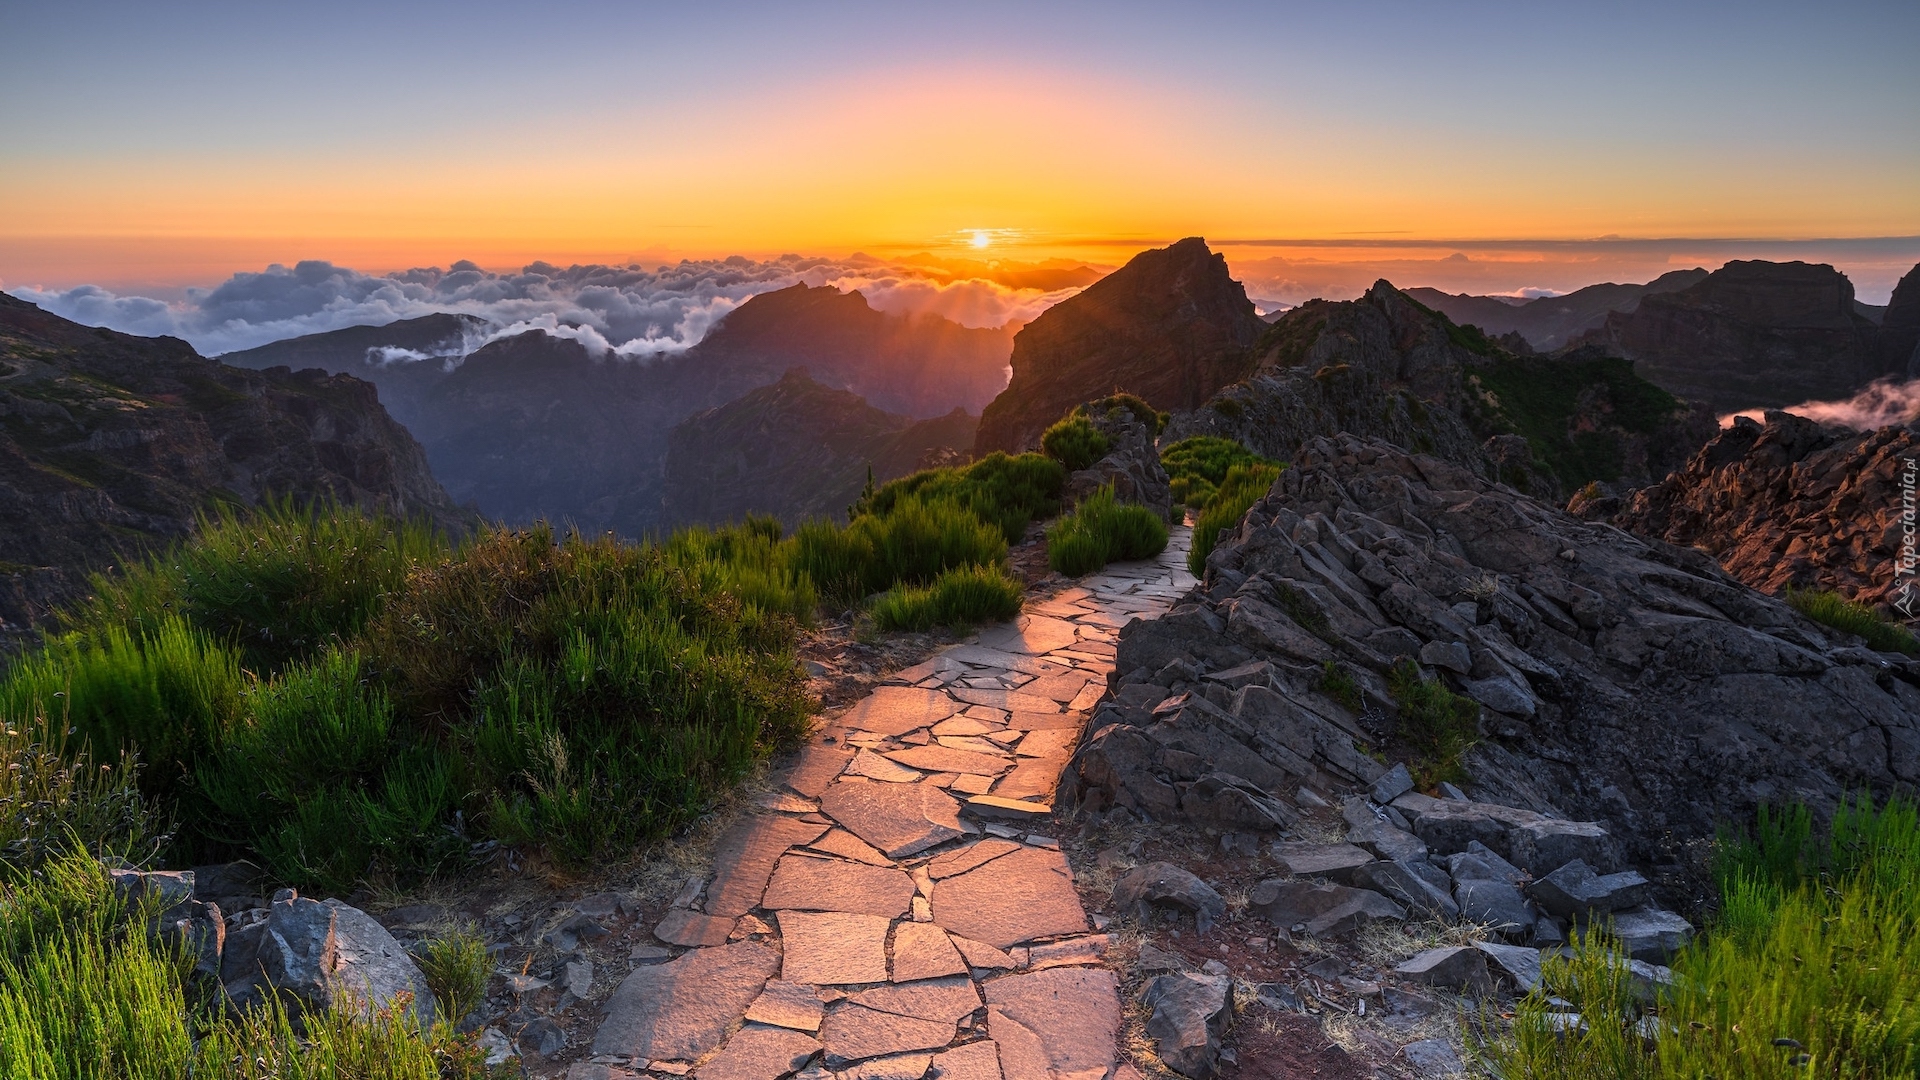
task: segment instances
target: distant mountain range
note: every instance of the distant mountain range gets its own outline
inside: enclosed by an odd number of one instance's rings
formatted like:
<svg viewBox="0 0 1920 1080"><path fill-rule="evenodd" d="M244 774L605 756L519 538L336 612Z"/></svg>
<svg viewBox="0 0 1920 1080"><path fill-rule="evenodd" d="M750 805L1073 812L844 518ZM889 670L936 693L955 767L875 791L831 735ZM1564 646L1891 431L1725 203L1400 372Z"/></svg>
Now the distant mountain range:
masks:
<svg viewBox="0 0 1920 1080"><path fill-rule="evenodd" d="M1475 325L1492 338L1517 332L1533 350L1545 352L1564 346L1583 334L1600 327L1612 312L1633 312L1645 296L1678 291L1705 279L1709 272L1698 268L1670 272L1646 284L1595 284L1561 296L1516 300L1510 297L1449 294L1430 288L1419 287L1403 290L1408 296L1443 314L1459 325Z"/></svg>
<svg viewBox="0 0 1920 1080"><path fill-rule="evenodd" d="M681 421L777 381L791 368L804 367L819 386L854 393L880 413L930 420L962 410L976 415L1006 384L1011 330L968 328L936 315L895 316L874 310L860 293L801 284L753 297L722 319L703 341L683 354L643 360L592 357L579 342L537 331L494 340L461 358L463 344L488 329L460 316L444 315L292 339L222 357L224 361L255 369L296 364L355 374L375 383L390 411L416 434L447 490L491 517L518 524L542 518L635 537L664 526L663 489L669 432ZM428 359L391 359L401 349Z"/></svg>

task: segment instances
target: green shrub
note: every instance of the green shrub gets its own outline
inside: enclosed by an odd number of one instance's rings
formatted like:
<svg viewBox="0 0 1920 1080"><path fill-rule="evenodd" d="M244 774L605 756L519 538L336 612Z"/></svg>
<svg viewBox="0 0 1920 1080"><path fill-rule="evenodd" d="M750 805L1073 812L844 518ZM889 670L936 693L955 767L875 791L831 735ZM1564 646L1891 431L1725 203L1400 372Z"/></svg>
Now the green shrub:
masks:
<svg viewBox="0 0 1920 1080"><path fill-rule="evenodd" d="M1115 410L1123 409L1131 413L1136 420L1145 425L1153 436L1158 436L1170 420L1170 414L1156 410L1142 398L1129 393L1117 393L1076 408L1075 412L1104 416L1109 415Z"/></svg>
<svg viewBox="0 0 1920 1080"><path fill-rule="evenodd" d="M484 1002L486 986L492 970L492 962L484 939L470 926L453 929L421 942L416 951L415 958L434 997L438 1018L455 1026Z"/></svg>
<svg viewBox="0 0 1920 1080"><path fill-rule="evenodd" d="M810 623L820 600L814 579L793 565L792 544L781 544L783 530L777 519L750 517L742 524L715 529L696 527L675 533L665 545L669 561L695 578L705 590L729 592L765 614L786 614L802 624Z"/></svg>
<svg viewBox="0 0 1920 1080"><path fill-rule="evenodd" d="M1472 699L1452 692L1437 680L1424 678L1417 663L1403 656L1389 671L1388 688L1399 704L1399 735L1417 759L1410 763L1417 784L1423 788L1463 778L1463 756L1478 740L1479 704Z"/></svg>
<svg viewBox="0 0 1920 1080"><path fill-rule="evenodd" d="M897 585L876 601L871 612L878 628L885 630L924 631L940 624L958 629L985 622L1009 621L1020 612L1024 593L1022 585L997 566L968 565L945 570L931 585L924 587Z"/></svg>
<svg viewBox="0 0 1920 1080"><path fill-rule="evenodd" d="M1196 577L1204 576L1206 559L1217 543L1220 531L1237 525L1254 503L1265 496L1279 476L1282 466L1262 463L1231 465L1223 477L1218 490L1212 495L1196 521L1189 553L1189 568Z"/></svg>
<svg viewBox="0 0 1920 1080"><path fill-rule="evenodd" d="M1029 522L1057 515L1068 470L1059 462L1042 454L1030 453L1013 456L995 452L965 467L926 470L889 482L855 506L854 513L886 517L898 501L914 496L928 502L949 502L965 508L986 522L999 526L1008 545L1019 543Z"/></svg>
<svg viewBox="0 0 1920 1080"><path fill-rule="evenodd" d="M1587 935L1569 959L1550 959L1543 967L1543 985L1519 1004L1511 1031L1493 1044L1490 1056L1503 1075L1556 1080L1602 1076L1670 1080L1703 1077L1906 1077L1920 1069L1920 832L1920 817L1911 801L1897 798L1879 810L1866 798L1840 805L1826 835L1815 840L1804 808L1762 817L1757 835L1723 835L1714 860L1721 908L1712 926L1672 961L1674 982L1657 1003L1658 1039L1649 1043L1634 1027L1642 1021L1617 944L1598 933ZM1549 1028L1553 996L1572 1003L1585 1020L1584 1031L1560 1036Z"/></svg>
<svg viewBox="0 0 1920 1080"><path fill-rule="evenodd" d="M0 731L0 880L35 871L45 863L75 851L143 863L167 840L165 820L143 797L137 785L137 760L130 752L100 760L67 745L65 724L50 724L38 715L8 721Z"/></svg>
<svg viewBox="0 0 1920 1080"><path fill-rule="evenodd" d="M0 711L10 726L34 723L39 717L72 727L97 758L136 750L147 764L143 781L150 792L169 796L198 761L224 741L240 711L247 682L235 654L177 615L167 615L137 637L122 625L108 625L95 632L76 631L53 639L42 652L17 660L0 686Z"/></svg>
<svg viewBox="0 0 1920 1080"><path fill-rule="evenodd" d="M1203 510L1234 466L1278 465L1256 455L1236 441L1212 436L1194 436L1172 444L1161 451L1160 458L1172 484L1175 501Z"/></svg>
<svg viewBox="0 0 1920 1080"><path fill-rule="evenodd" d="M1824 590L1803 590L1788 588L1785 599L1792 607L1818 622L1863 638L1871 648L1879 651L1912 654L1920 651L1920 640L1906 627L1886 618L1867 605L1845 599L1835 592Z"/></svg>
<svg viewBox="0 0 1920 1080"><path fill-rule="evenodd" d="M883 513L861 513L844 529L827 522L805 522L792 538L792 563L818 585L824 596L847 605L899 584L926 585L953 567L1005 563L1007 543L1001 530L951 497L911 494L891 499Z"/></svg>
<svg viewBox="0 0 1920 1080"><path fill-rule="evenodd" d="M0 1075L38 1080L180 1080L188 1076L227 1080L321 1080L348 1076L368 1080L478 1080L488 1074L473 1040L452 1036L450 1025L420 1032L398 1008L367 1018L351 1005L308 1017L298 1033L284 1011L274 1006L231 1021L202 1006L187 984L189 962L153 946L144 930L145 912L129 910L115 895L100 864L88 856L68 856L0 894Z"/></svg>
<svg viewBox="0 0 1920 1080"><path fill-rule="evenodd" d="M123 578L95 578L95 596L70 619L75 629L93 636L118 625L136 639L152 634L172 615L182 616L214 639L238 648L247 666L264 674L358 633L386 597L401 590L411 569L446 558L447 542L425 524L394 521L331 503L301 507L289 500L275 500L247 512L225 504L200 519L194 540L134 568Z"/></svg>
<svg viewBox="0 0 1920 1080"><path fill-rule="evenodd" d="M1350 670L1333 660L1326 660L1316 686L1324 694L1351 712L1360 713L1365 703L1359 686Z"/></svg>
<svg viewBox="0 0 1920 1080"><path fill-rule="evenodd" d="M1047 456L1061 462L1068 471L1077 471L1090 467L1107 453L1111 445L1109 438L1096 427L1084 413L1076 412L1048 427L1042 438L1042 449Z"/></svg>
<svg viewBox="0 0 1920 1080"><path fill-rule="evenodd" d="M1084 499L1071 514L1060 517L1047 530L1049 565L1058 572L1076 577L1094 571L1110 562L1150 558L1164 551L1168 536L1167 523L1147 507L1118 503L1110 485Z"/></svg>

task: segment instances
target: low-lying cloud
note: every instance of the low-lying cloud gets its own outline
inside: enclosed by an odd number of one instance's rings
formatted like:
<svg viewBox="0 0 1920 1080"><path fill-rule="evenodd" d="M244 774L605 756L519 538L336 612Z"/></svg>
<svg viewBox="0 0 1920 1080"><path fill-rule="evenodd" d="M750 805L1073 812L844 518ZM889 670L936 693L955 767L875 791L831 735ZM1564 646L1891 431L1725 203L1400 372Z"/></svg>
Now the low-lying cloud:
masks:
<svg viewBox="0 0 1920 1080"><path fill-rule="evenodd" d="M453 360L492 340L536 329L580 341L593 356L645 359L686 350L700 341L722 317L754 295L802 282L861 291L877 310L899 315L935 313L972 328L1027 321L1076 290L1014 289L985 279L932 277L912 266L891 266L869 258L836 260L788 255L772 260L689 260L657 267L590 265L563 268L537 261L514 273L491 273L468 261L374 276L318 259L237 274L211 289L189 289L186 301L170 303L142 296L121 296L93 284L64 290L8 289L12 294L76 322L147 336L170 335L184 338L207 356L246 349L288 338L354 326L375 325L442 312L474 316L486 325L462 339ZM389 363L429 359L429 353L388 348L376 359Z"/></svg>
<svg viewBox="0 0 1920 1080"><path fill-rule="evenodd" d="M1875 381L1849 399L1835 401L1810 401L1776 410L1801 416L1823 424L1835 425L1863 431L1908 424L1920 417L1920 379L1908 380L1886 378ZM1765 410L1754 409L1721 417L1721 426L1730 425L1736 417L1742 416L1763 422Z"/></svg>

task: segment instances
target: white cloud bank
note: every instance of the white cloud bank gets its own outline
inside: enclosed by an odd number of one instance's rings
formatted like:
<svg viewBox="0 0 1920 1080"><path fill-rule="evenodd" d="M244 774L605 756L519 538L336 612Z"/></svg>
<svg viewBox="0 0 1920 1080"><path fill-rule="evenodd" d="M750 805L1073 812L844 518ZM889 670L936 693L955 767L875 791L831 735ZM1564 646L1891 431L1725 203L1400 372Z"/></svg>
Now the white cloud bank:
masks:
<svg viewBox="0 0 1920 1080"><path fill-rule="evenodd" d="M1012 289L982 278L932 278L916 268L889 266L868 258L837 260L786 255L774 260L689 260L657 267L589 265L562 268L538 261L515 273L495 274L467 261L376 276L317 260L237 274L212 289L190 289L186 301L171 303L140 296L120 296L92 284L59 291L12 287L8 292L73 321L145 336L172 335L186 339L207 356L245 349L283 339L354 326L377 325L439 312L466 314L485 320L493 329L464 341L463 354L493 339L536 329L579 340L595 356L643 359L686 350L699 342L724 315L754 295L800 283L860 290L874 308L894 314L933 312L972 328L1026 321L1077 290ZM425 358L389 350L388 363Z"/></svg>
<svg viewBox="0 0 1920 1080"><path fill-rule="evenodd" d="M1874 381L1849 399L1835 401L1810 401L1776 410L1802 416L1822 424L1839 425L1859 431L1868 431L1890 426L1906 425L1920 418L1920 380L1902 380L1890 377ZM1720 417L1722 427L1731 425L1737 415L1763 422L1765 410L1754 409Z"/></svg>

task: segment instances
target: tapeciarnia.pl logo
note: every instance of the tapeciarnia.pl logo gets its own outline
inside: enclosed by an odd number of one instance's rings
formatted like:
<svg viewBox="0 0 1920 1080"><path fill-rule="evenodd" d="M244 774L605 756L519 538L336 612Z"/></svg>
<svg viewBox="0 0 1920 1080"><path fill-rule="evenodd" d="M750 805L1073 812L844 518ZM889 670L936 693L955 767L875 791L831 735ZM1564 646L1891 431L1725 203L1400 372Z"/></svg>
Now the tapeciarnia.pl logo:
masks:
<svg viewBox="0 0 1920 1080"><path fill-rule="evenodd" d="M1895 571L1896 588L1893 606L1910 619L1915 617L1914 605L1917 599L1914 591L1916 567L1920 562L1920 553L1916 553L1916 477L1920 472L1916 467L1916 459L1905 457L1902 461L1901 488L1901 548Z"/></svg>

